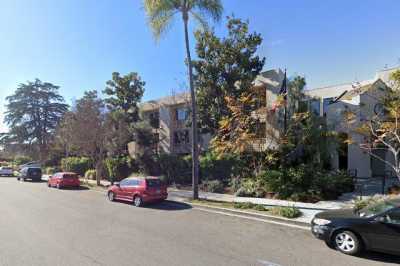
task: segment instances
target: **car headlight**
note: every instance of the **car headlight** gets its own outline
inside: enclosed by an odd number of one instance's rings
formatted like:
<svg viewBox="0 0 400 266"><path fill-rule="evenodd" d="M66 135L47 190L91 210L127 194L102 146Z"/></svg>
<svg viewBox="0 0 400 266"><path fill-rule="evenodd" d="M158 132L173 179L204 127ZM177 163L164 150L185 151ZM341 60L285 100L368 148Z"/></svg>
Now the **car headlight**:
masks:
<svg viewBox="0 0 400 266"><path fill-rule="evenodd" d="M329 220L317 218L316 217L313 221L314 224L319 225L327 225L331 223L331 221Z"/></svg>

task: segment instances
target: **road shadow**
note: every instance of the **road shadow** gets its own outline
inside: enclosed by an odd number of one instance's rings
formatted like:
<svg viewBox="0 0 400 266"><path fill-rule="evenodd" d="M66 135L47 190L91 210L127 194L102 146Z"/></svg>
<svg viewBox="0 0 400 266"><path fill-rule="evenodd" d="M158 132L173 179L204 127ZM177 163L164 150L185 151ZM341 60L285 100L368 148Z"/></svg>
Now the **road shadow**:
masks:
<svg viewBox="0 0 400 266"><path fill-rule="evenodd" d="M24 182L22 179L18 181L20 182L35 183L47 183L47 180L42 180L44 179L40 180L34 180L26 179Z"/></svg>
<svg viewBox="0 0 400 266"><path fill-rule="evenodd" d="M159 210L166 211L177 211L190 209L193 207L190 205L185 203L168 200L164 200L166 201L155 203L147 203L142 206L142 208L149 209ZM132 202L117 200L115 200L115 202L130 205L132 205Z"/></svg>
<svg viewBox="0 0 400 266"><path fill-rule="evenodd" d="M384 263L395 263L399 264L400 262L400 256L399 256L388 254L381 253L373 251L366 251L361 254L357 257L364 259L371 260Z"/></svg>
<svg viewBox="0 0 400 266"><path fill-rule="evenodd" d="M62 187L61 190L72 191L82 191L89 190L89 188L85 186L82 186L78 187Z"/></svg>
<svg viewBox="0 0 400 266"><path fill-rule="evenodd" d="M165 201L158 203L148 204L144 205L144 208L161 210L168 211L175 211L191 209L193 207L190 205L182 202L178 202L169 200L165 200Z"/></svg>

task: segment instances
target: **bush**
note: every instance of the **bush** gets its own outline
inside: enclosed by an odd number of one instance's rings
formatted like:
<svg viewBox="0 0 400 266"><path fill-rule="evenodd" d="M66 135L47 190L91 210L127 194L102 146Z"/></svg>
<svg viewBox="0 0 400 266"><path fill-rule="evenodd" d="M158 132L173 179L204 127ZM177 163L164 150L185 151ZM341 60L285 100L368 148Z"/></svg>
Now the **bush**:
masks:
<svg viewBox="0 0 400 266"><path fill-rule="evenodd" d="M240 187L235 193L236 196L241 197L265 197L266 191L262 183L259 179L254 180L254 179L249 178L242 181Z"/></svg>
<svg viewBox="0 0 400 266"><path fill-rule="evenodd" d="M372 204L374 204L385 199L385 197L381 195L376 195L376 196L363 199L358 199L354 201L354 209L358 211Z"/></svg>
<svg viewBox="0 0 400 266"><path fill-rule="evenodd" d="M74 172L82 176L92 167L92 163L90 159L86 157L66 157L68 158L63 158L61 161L61 167L63 171Z"/></svg>
<svg viewBox="0 0 400 266"><path fill-rule="evenodd" d="M241 209L251 209L255 207L256 205L256 204L249 202L235 202L234 204L234 208Z"/></svg>
<svg viewBox="0 0 400 266"><path fill-rule="evenodd" d="M51 175L52 175L56 173L57 172L59 172L59 169L56 167L46 167L44 172L46 173L44 174Z"/></svg>
<svg viewBox="0 0 400 266"><path fill-rule="evenodd" d="M96 170L94 169L90 169L86 171L85 174L85 179L94 180L96 180Z"/></svg>
<svg viewBox="0 0 400 266"><path fill-rule="evenodd" d="M223 193L224 191L224 184L219 180L210 180L212 181L207 181L203 182L203 190L204 188L207 192L218 193Z"/></svg>
<svg viewBox="0 0 400 266"><path fill-rule="evenodd" d="M190 158L186 158L181 156L179 156L172 154L160 154L157 158L157 162L159 166L160 170L159 175L163 175L166 184L178 183L179 184L191 184L192 179L191 174L191 167Z"/></svg>
<svg viewBox="0 0 400 266"><path fill-rule="evenodd" d="M314 202L324 199L334 200L341 194L353 191L354 187L353 178L348 175L344 172L329 172L314 168L312 165L300 165L296 167L291 167L287 169L279 171L275 170L269 170L262 173L257 178L266 192L276 192L279 198L284 199L290 199L295 201Z"/></svg>
<svg viewBox="0 0 400 266"><path fill-rule="evenodd" d="M289 207L275 207L271 209L271 211L273 214L281 216L287 218L296 218L301 216L302 214L302 212L297 208L293 206Z"/></svg>
<svg viewBox="0 0 400 266"><path fill-rule="evenodd" d="M131 174L132 170L130 166L129 159L128 157L116 157L112 158L107 158L105 161L105 166L107 170L109 179L111 181L119 181L127 177Z"/></svg>
<svg viewBox="0 0 400 266"><path fill-rule="evenodd" d="M240 161L238 157L233 155L227 155L220 157L210 151L203 156L200 157L200 168L201 178L207 180L224 180L228 179L232 176L236 176L238 174L239 170Z"/></svg>

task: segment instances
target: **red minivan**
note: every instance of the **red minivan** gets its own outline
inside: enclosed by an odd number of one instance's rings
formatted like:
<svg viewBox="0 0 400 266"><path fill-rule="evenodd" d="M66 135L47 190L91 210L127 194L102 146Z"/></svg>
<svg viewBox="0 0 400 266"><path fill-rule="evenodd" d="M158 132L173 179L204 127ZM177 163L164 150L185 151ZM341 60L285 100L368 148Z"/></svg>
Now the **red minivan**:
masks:
<svg viewBox="0 0 400 266"><path fill-rule="evenodd" d="M165 200L168 196L167 190L167 186L163 184L159 178L155 177L129 177L114 185L109 188L107 194L109 201L119 200L132 202L135 206L139 207L146 203L155 202L159 202Z"/></svg>
<svg viewBox="0 0 400 266"><path fill-rule="evenodd" d="M79 188L80 186L80 182L78 174L71 172L61 172L53 175L48 179L48 187L56 187L59 189L68 187Z"/></svg>

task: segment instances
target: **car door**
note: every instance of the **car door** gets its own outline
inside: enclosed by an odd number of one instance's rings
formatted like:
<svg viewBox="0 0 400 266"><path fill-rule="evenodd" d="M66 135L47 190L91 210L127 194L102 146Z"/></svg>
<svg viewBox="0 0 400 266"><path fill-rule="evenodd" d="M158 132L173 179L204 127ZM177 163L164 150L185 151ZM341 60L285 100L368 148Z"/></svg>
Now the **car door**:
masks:
<svg viewBox="0 0 400 266"><path fill-rule="evenodd" d="M134 196L137 190L137 188L139 183L137 179L130 179L128 180L128 184L125 188L125 191L127 199L129 200L133 200L133 196Z"/></svg>
<svg viewBox="0 0 400 266"><path fill-rule="evenodd" d="M130 179L125 179L120 182L118 188L117 186L116 194L116 198L122 200L126 200L128 199L127 192L127 188L129 180Z"/></svg>
<svg viewBox="0 0 400 266"><path fill-rule="evenodd" d="M372 223L372 230L373 230L371 234L373 237L370 242L372 248L378 250L387 251L389 252L400 253L400 208L396 208L376 218Z"/></svg>

